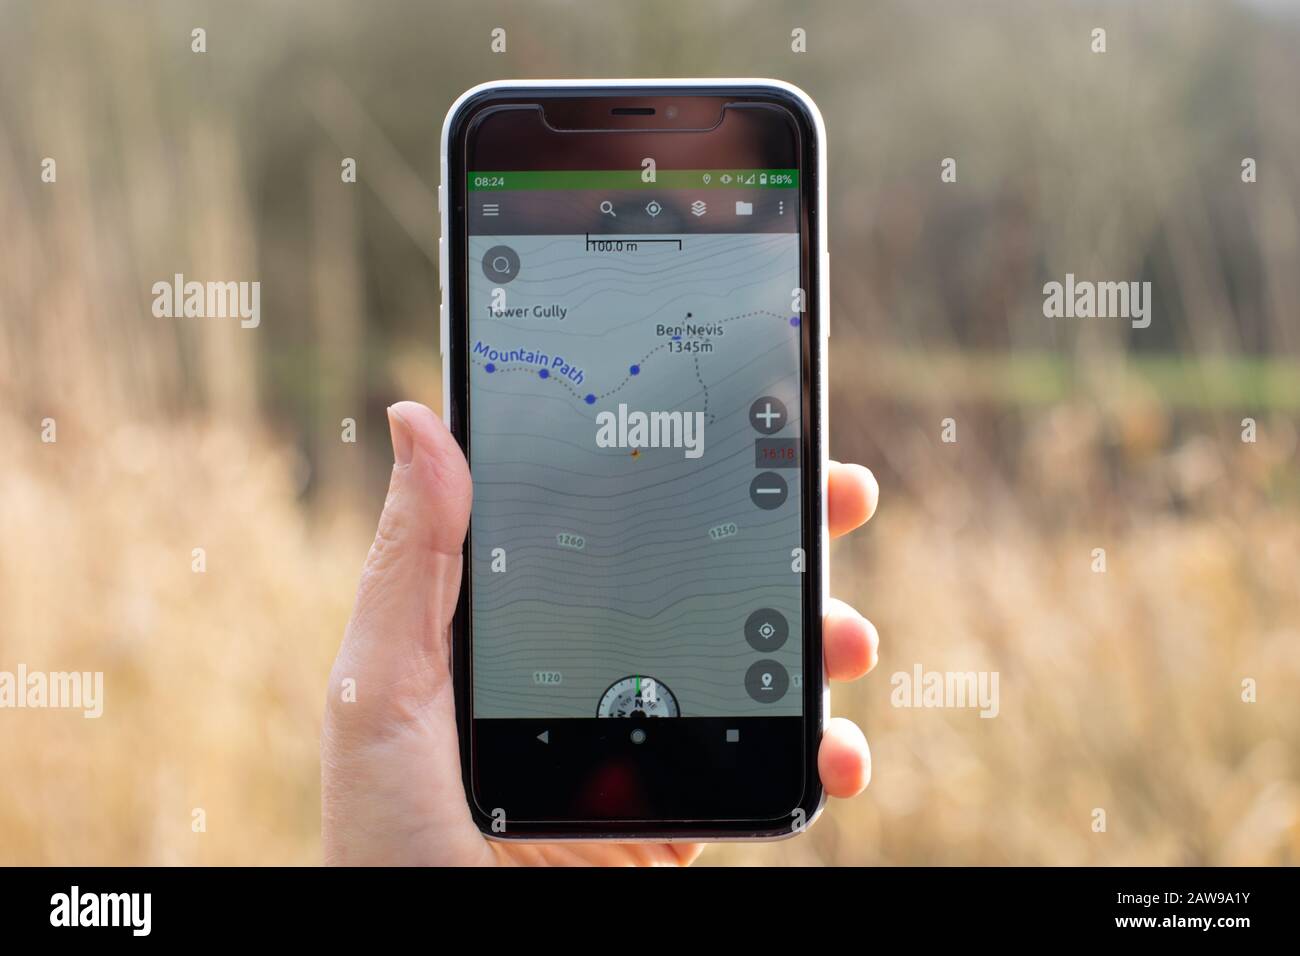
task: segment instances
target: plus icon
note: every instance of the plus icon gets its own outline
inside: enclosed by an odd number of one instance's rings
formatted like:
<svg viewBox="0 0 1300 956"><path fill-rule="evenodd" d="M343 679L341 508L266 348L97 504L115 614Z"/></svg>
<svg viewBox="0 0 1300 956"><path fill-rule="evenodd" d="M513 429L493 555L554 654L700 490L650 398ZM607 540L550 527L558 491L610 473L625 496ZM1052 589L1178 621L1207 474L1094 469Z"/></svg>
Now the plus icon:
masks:
<svg viewBox="0 0 1300 956"><path fill-rule="evenodd" d="M784 405L779 399L769 396L762 396L752 404L749 413L751 423L758 432L766 435L774 433L782 428L786 421L786 409Z"/></svg>

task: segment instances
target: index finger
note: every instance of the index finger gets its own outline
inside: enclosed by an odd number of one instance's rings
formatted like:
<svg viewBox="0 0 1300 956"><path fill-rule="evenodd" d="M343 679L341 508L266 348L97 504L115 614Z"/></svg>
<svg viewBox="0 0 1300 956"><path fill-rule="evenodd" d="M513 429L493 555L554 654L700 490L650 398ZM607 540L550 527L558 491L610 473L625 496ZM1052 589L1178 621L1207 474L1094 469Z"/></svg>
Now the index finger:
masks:
<svg viewBox="0 0 1300 956"><path fill-rule="evenodd" d="M879 486L872 472L861 465L831 461L829 465L828 482L828 520L831 537L841 536L857 528L870 519L876 509L879 496Z"/></svg>

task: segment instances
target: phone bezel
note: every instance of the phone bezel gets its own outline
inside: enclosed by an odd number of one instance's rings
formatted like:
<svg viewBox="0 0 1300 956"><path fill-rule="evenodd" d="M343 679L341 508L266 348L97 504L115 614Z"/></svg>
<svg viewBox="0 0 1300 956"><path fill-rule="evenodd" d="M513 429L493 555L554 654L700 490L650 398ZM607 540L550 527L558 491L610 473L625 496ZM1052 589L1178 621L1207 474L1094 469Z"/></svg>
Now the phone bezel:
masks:
<svg viewBox="0 0 1300 956"><path fill-rule="evenodd" d="M801 271L807 295L801 370L804 410L802 505L807 568L803 577L805 661L822 661L821 629L826 597L826 390L824 360L826 334L825 165L824 127L815 106L801 91L780 82L760 80L704 81L498 82L468 91L449 111L444 127L440 280L443 284L444 415L454 435L469 454L466 331L466 137L475 119L493 107L585 98L642 105L694 97L726 97L738 103L768 103L785 109L799 127L800 204L805 217L801 234ZM513 819L498 833L490 810L480 806L474 788L475 735L472 711L472 677L470 551L466 543L459 607L452 626L452 664L464 786L473 817L482 831L493 838L536 840L601 839L636 841L774 839L792 835L814 819L825 799L817 768L817 750L827 717L827 693L824 667L805 667L803 716L777 719L803 723L803 797L791 813L770 819L560 820L530 821ZM648 135L664 129L629 128Z"/></svg>

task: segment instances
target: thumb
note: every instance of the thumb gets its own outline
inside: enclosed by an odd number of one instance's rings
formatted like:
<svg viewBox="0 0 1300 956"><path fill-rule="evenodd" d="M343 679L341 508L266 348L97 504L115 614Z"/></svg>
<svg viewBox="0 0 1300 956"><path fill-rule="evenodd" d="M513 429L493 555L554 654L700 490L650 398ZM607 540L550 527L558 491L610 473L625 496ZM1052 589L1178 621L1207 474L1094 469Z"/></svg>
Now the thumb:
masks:
<svg viewBox="0 0 1300 956"><path fill-rule="evenodd" d="M439 680L447 677L448 631L459 595L463 549L473 497L469 470L461 449L439 417L418 402L399 402L388 409L395 462L382 515L362 572L357 598L340 657L347 658L353 672L376 689L392 694L405 687L422 695L428 687L419 675Z"/></svg>

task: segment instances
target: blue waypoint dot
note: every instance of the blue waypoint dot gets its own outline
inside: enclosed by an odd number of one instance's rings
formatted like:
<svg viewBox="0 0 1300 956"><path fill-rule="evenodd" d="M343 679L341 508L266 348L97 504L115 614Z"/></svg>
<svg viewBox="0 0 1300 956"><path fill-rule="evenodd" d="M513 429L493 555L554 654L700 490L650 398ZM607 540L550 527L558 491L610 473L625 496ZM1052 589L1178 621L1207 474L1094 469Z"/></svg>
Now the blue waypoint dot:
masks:
<svg viewBox="0 0 1300 956"><path fill-rule="evenodd" d="M632 365L629 370L631 375L638 375L640 370L639 365Z"/></svg>
<svg viewBox="0 0 1300 956"><path fill-rule="evenodd" d="M545 379L549 377L549 370L544 368L539 371L539 378Z"/></svg>
<svg viewBox="0 0 1300 956"><path fill-rule="evenodd" d="M790 320L790 325L793 327L798 327L800 323L800 320L798 316L793 316Z"/></svg>
<svg viewBox="0 0 1300 956"><path fill-rule="evenodd" d="M585 397L585 402L590 405L595 403L596 397L592 394L587 394Z"/></svg>
<svg viewBox="0 0 1300 956"><path fill-rule="evenodd" d="M495 370L495 365L489 362L485 367L485 371L492 374Z"/></svg>

